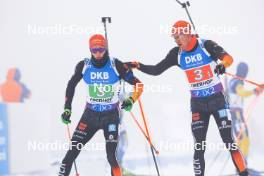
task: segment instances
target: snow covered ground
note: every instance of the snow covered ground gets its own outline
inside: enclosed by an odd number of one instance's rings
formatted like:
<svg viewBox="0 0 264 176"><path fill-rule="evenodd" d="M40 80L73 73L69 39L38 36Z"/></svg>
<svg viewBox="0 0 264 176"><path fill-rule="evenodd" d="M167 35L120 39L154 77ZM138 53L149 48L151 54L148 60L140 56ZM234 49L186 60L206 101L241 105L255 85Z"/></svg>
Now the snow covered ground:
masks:
<svg viewBox="0 0 264 176"><path fill-rule="evenodd" d="M193 175L191 156L192 155L182 156L183 157L176 156L162 157L158 157L158 162L161 176L188 176ZM110 169L104 157L96 158L89 156L89 154L82 154L76 162L80 175L106 176L110 176ZM207 156L206 159L207 164L206 171L206 176L218 176L231 174L235 173L233 165L230 158L227 154L222 153L218 160L212 163L216 155ZM145 158L141 158L127 159L124 165L128 170L137 175L157 175L152 158L152 157ZM54 163L48 170L36 171L31 173L23 174L13 174L9 176L55 176L58 170L58 163ZM263 171L263 164L259 162L251 162L250 167L251 165L254 170ZM262 160L261 155L252 159L258 160ZM73 167L71 176L74 176L75 172Z"/></svg>

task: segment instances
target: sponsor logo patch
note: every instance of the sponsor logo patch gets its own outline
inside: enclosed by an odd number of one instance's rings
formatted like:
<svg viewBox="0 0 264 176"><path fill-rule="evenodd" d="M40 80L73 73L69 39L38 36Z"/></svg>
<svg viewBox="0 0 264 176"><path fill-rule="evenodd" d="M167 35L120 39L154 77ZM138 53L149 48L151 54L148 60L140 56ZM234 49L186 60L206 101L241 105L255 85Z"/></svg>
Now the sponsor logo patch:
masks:
<svg viewBox="0 0 264 176"><path fill-rule="evenodd" d="M92 80L93 79L101 79L105 80L109 79L109 73L107 72L91 72L91 76L90 74Z"/></svg>
<svg viewBox="0 0 264 176"><path fill-rule="evenodd" d="M107 140L105 141L108 142L113 143L117 143L118 142L114 137L114 135L109 135Z"/></svg>
<svg viewBox="0 0 264 176"><path fill-rule="evenodd" d="M80 122L78 128L80 128L78 129L82 131L86 129L87 128L87 124L82 122Z"/></svg>
<svg viewBox="0 0 264 176"><path fill-rule="evenodd" d="M195 54L197 55L186 56L185 59L186 64L194 63L197 62L202 61L202 55L200 54Z"/></svg>
<svg viewBox="0 0 264 176"><path fill-rule="evenodd" d="M226 109L221 109L223 110L219 110L218 113L221 119L222 118L227 117L227 113Z"/></svg>
<svg viewBox="0 0 264 176"><path fill-rule="evenodd" d="M110 124L108 127L108 131L111 132L115 132L116 130L116 125L114 124Z"/></svg>
<svg viewBox="0 0 264 176"><path fill-rule="evenodd" d="M192 120L195 121L200 120L200 114L198 113L193 113L192 116Z"/></svg>

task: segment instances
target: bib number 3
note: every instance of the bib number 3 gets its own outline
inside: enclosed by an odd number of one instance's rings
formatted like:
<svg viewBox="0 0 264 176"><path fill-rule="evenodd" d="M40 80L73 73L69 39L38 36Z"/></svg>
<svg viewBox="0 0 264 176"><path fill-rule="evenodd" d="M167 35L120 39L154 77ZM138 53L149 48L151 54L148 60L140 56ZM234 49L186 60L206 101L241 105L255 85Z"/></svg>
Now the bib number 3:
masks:
<svg viewBox="0 0 264 176"><path fill-rule="evenodd" d="M186 71L187 76L190 83L194 83L207 80L213 77L212 71L210 65L208 65L198 68L191 69Z"/></svg>
<svg viewBox="0 0 264 176"><path fill-rule="evenodd" d="M203 74L201 69L196 69L198 70L194 70L195 78L194 79L198 81L202 80L203 78Z"/></svg>

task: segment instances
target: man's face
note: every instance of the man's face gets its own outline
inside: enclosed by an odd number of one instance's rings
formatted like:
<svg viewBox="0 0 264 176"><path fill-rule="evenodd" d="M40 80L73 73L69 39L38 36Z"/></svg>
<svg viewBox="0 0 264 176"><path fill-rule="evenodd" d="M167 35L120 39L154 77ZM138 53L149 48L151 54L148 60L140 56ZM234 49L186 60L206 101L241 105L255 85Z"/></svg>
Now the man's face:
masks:
<svg viewBox="0 0 264 176"><path fill-rule="evenodd" d="M98 47L93 47L95 48L91 48L90 50L94 58L100 60L98 59L102 59L106 51L106 48Z"/></svg>
<svg viewBox="0 0 264 176"><path fill-rule="evenodd" d="M190 34L174 34L173 37L175 40L175 41L181 50L187 51L186 50L187 48L190 43L192 38Z"/></svg>

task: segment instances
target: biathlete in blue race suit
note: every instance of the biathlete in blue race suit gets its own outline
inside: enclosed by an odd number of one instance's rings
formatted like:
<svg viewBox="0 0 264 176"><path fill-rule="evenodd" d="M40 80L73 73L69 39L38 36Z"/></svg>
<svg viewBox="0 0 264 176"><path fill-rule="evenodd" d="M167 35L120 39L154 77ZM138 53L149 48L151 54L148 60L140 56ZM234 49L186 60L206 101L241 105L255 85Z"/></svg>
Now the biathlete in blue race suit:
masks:
<svg viewBox="0 0 264 176"><path fill-rule="evenodd" d="M131 110L134 103L143 92L143 84L135 77L130 69L119 60L115 58L111 58L108 54L105 38L101 34L96 34L91 37L89 41L90 49L92 57L84 59L77 64L74 75L71 78L68 83L66 91L66 99L64 107L64 111L61 117L64 124L68 124L72 121L70 120L71 112L71 106L76 86L82 78L87 86L87 102L82 116L73 134L71 141L71 147L62 161L59 172L59 176L69 176L73 163L79 154L82 148L94 135L97 131L101 129L104 131L104 135L106 142L106 148L107 158L111 168L111 176L121 176L122 174L121 168L116 157L116 151L119 139L119 125L120 121L119 106L120 99L119 98L121 79L134 86L134 90L130 96L122 101L121 108L127 111ZM93 175L92 171L88 175Z"/></svg>
<svg viewBox="0 0 264 176"><path fill-rule="evenodd" d="M146 65L136 61L125 63L131 68L135 68L147 74L154 75L159 75L172 66L177 66L185 72L189 83L191 96L191 104L192 120L191 127L194 138L195 146L202 146L200 147L195 147L193 160L194 172L196 176L203 176L205 171L205 162L204 158L206 137L210 116L213 115L218 127L222 139L231 154L235 166L241 176L246 176L248 174L243 155L242 155L232 137L232 133L231 131L232 125L228 102L227 102L223 93L223 87L219 77L220 75L225 73L225 69L231 65L233 61L232 57L220 46L211 40L205 40L197 38L196 36L191 34L191 25L185 21L177 21L172 28L172 35L178 46L170 50L165 59L156 65Z"/></svg>

